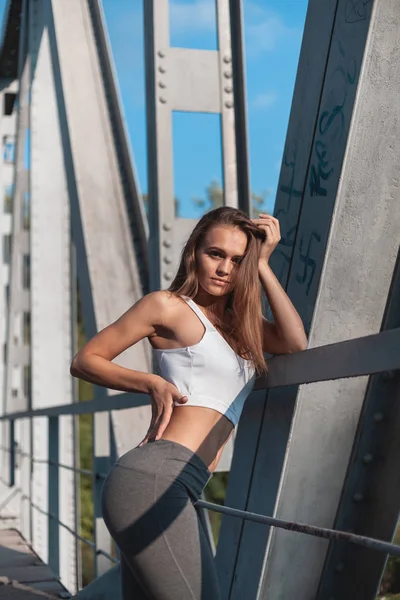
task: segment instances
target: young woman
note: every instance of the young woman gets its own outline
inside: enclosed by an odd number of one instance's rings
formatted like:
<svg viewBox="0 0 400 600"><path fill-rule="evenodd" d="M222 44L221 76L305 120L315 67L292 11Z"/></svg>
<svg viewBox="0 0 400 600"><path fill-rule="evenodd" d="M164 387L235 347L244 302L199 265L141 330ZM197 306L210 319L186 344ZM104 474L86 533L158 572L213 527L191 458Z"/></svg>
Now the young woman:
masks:
<svg viewBox="0 0 400 600"><path fill-rule="evenodd" d="M222 451L239 419L244 402L253 387L255 376L267 370L263 353L280 354L304 350L307 342L301 319L267 263L280 238L278 219L260 214L258 219L251 219L238 209L223 207L209 212L200 219L184 247L178 272L169 289L148 293L115 322L101 331L82 348L71 364L72 375L108 388L146 393L151 397L152 417L149 429L143 441L117 460L107 476L102 493L102 507L104 520L120 551L121 561L122 595L124 600L219 600L220 594L211 550L194 506L217 466ZM161 376L120 367L111 361L126 349L146 336L158 359ZM261 314L260 280L274 317L274 323L267 321Z"/></svg>

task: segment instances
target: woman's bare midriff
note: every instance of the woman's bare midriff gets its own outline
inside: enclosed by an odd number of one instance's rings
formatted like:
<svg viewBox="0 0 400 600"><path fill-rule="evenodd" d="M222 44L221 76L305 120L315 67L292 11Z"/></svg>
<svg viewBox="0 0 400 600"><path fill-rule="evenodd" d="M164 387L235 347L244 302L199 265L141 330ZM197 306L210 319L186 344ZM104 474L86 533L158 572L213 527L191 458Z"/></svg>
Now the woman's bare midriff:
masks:
<svg viewBox="0 0 400 600"><path fill-rule="evenodd" d="M223 448L233 431L233 426L232 422L219 412L211 408L195 406L176 406L173 411L170 421L161 438L176 442L185 446L199 455L212 473L214 471L219 461Z"/></svg>

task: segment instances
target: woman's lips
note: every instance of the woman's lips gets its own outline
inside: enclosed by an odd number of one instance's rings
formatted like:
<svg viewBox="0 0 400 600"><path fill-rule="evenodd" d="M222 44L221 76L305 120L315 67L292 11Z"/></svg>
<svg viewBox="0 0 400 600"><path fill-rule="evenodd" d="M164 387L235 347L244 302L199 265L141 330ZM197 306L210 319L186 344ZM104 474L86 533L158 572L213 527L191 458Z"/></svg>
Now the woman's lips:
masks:
<svg viewBox="0 0 400 600"><path fill-rule="evenodd" d="M221 287L225 286L229 282L225 281L216 279L211 278L211 279L215 285L217 285Z"/></svg>

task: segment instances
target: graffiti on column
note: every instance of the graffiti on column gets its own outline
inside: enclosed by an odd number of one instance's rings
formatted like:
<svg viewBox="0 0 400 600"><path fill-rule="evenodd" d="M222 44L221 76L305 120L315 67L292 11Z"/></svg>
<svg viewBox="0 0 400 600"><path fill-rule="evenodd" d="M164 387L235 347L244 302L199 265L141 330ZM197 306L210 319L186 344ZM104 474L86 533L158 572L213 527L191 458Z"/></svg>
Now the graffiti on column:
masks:
<svg viewBox="0 0 400 600"><path fill-rule="evenodd" d="M367 19L368 11L368 6L372 0L347 0L345 11L345 21L348 23L353 23Z"/></svg>
<svg viewBox="0 0 400 600"><path fill-rule="evenodd" d="M345 120L344 109L348 96L349 86L353 86L356 80L357 65L355 59L351 58L345 67L341 65L336 68L333 72L328 85L330 90L328 103L329 107L323 111L319 119L318 126L318 135L314 145L315 158L313 163L310 168L309 189L311 196L327 196L327 189L323 183L329 179L334 170L335 150L335 146L340 140L344 132L346 123ZM339 53L345 58L345 52L342 44L338 42ZM333 152L329 153L332 144L333 146Z"/></svg>
<svg viewBox="0 0 400 600"><path fill-rule="evenodd" d="M303 190L295 188L296 162L296 149L294 145L287 149L284 156L283 161L284 166L287 167L290 174L289 182L279 186L279 190L286 200L285 206L276 211L275 217L280 220L281 236L281 240L275 252L284 260L280 261L280 270L276 274L281 283L286 284L286 274L289 267L292 255L292 249L294 245L297 226L297 220L298 210L291 213L291 208L293 200L300 202L303 195Z"/></svg>
<svg viewBox="0 0 400 600"><path fill-rule="evenodd" d="M318 232L313 231L308 239L308 243L306 252L303 255L304 236L301 237L299 245L299 251L300 259L304 266L302 274L296 274L296 280L298 283L305 284L307 281L306 294L307 296L310 290L311 284L314 278L315 273L316 269L316 260L311 257L311 251L313 240L315 240L320 244L321 238Z"/></svg>
<svg viewBox="0 0 400 600"><path fill-rule="evenodd" d="M357 77L357 63L354 57L347 57L343 46L339 40L336 44L343 62L332 73L327 83L328 95L325 109L321 113L318 121L316 136L313 149L308 182L308 190L311 197L319 197L324 198L328 196L328 182L337 168L338 160L337 156L343 136L347 135L349 116L345 114L345 108L349 97L354 98L354 88ZM321 243L322 238L319 232L314 229L308 235L303 233L299 245L299 261L302 266L296 275L296 281L306 286L305 291L308 297L316 273L317 257L316 247ZM345 145L345 140L341 143Z"/></svg>

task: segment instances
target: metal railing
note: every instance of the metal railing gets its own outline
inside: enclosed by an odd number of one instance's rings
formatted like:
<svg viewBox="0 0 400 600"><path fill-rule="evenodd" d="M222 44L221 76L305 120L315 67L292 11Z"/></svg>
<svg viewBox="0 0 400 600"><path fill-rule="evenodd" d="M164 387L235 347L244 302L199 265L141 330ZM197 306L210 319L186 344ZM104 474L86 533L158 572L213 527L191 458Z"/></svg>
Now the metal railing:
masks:
<svg viewBox="0 0 400 600"><path fill-rule="evenodd" d="M269 374L256 381L255 389L265 389L376 374L392 375L396 371L400 371L400 328L383 331L374 335L306 350L302 352L272 358L269 362ZM106 473L63 464L51 458L47 459L38 458L15 447L14 440L15 422L20 419L32 419L46 416L49 420L49 448L58 441L58 419L64 415L94 414L139 406L149 403L148 397L142 394L121 393L120 395L91 401L13 413L0 416L0 421L10 422L10 446L0 446L0 451L8 455L10 479L7 485L13 485L17 456L27 459L32 463L47 464L55 470L67 469L83 476L93 477L97 481L105 479ZM400 557L400 546L347 532L315 527L310 525L286 521L229 507L221 506L200 500L195 504L200 508L215 511L239 518L333 540L340 539ZM32 507L46 516L52 524L66 529L79 541L93 548L95 557L103 556L113 564L118 563L117 559L96 544L96 536L93 541L86 539L60 520L56 511L47 511L33 502L29 496L22 494L21 498L29 502Z"/></svg>

